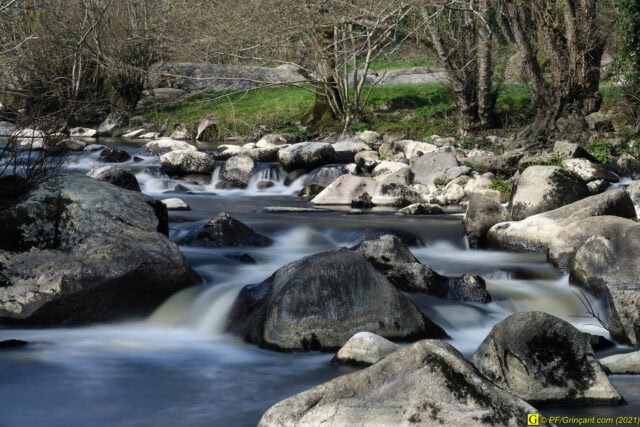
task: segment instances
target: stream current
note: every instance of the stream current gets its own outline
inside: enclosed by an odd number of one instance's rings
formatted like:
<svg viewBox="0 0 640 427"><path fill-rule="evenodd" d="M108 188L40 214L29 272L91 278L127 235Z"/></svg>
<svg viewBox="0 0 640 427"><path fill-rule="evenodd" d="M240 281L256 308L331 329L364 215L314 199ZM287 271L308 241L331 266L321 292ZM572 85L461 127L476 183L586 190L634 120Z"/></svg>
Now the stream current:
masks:
<svg viewBox="0 0 640 427"><path fill-rule="evenodd" d="M455 303L417 294L407 295L452 337L449 342L469 358L494 325L514 312L542 310L564 319L587 333L608 335L586 311L584 297L598 311L600 303L582 294L540 254L524 254L468 249L461 215L401 216L388 209L377 209L353 216L348 209L336 207L331 212L271 212L268 207L309 207L309 203L295 196L302 186L302 179L284 186L286 174L275 165L261 164L247 190L216 190L217 169L210 185L171 179L160 174L158 158L148 158L123 165L133 169L144 192L158 198L181 197L192 210L170 212L170 239L175 239L224 211L258 231L273 238L276 244L267 248L220 248L180 247L190 263L203 279L202 284L175 294L147 318L127 319L116 323L86 327L18 330L0 328L0 340L21 339L34 343L23 349L0 351L0 426L244 426L255 425L268 407L286 397L355 370L329 364L333 354L313 353L281 353L260 349L224 332L225 319L236 296L243 285L261 282L279 268L306 255L353 244L353 236L364 228L395 228L412 232L424 242L424 246L410 248L419 260L443 275L479 274L486 280L493 302L487 304ZM629 403L624 407L562 408L541 411L546 415L595 416L640 415L640 379L632 376L611 376L612 381ZM67 159L66 172L85 173L104 167L95 153L81 152ZM276 183L270 188L258 190L257 182L267 179ZM257 261L249 265L236 259L244 252ZM120 146L133 153L137 147Z"/></svg>

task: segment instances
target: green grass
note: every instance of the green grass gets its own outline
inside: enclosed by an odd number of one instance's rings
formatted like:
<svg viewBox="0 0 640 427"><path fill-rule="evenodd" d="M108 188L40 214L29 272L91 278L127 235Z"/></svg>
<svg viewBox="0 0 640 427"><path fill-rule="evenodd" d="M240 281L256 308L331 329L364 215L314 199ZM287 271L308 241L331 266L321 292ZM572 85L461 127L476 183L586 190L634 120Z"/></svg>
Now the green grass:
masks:
<svg viewBox="0 0 640 427"><path fill-rule="evenodd" d="M494 180L488 188L499 191L501 195L501 200L503 203L507 201L511 195L512 189L512 182L505 180Z"/></svg>
<svg viewBox="0 0 640 427"><path fill-rule="evenodd" d="M179 123L186 124L195 123L207 115L213 115L217 117L220 136L244 135L250 133L257 125L279 125L299 119L312 108L314 97L313 93L300 87L289 86L287 87L267 88L245 92L227 96L221 93L212 92L188 97L178 104L166 107L146 114L145 119L157 122L163 122L168 119L168 129L172 129L175 124Z"/></svg>
<svg viewBox="0 0 640 427"><path fill-rule="evenodd" d="M614 150L612 144L606 141L602 140L595 140L587 145L586 148L597 160L604 164L611 163L612 159L611 155Z"/></svg>
<svg viewBox="0 0 640 427"><path fill-rule="evenodd" d="M422 67L433 68L436 66L433 61L423 58L414 58L398 59L383 57L379 57L372 62L369 68L378 72L399 69L408 69L416 67Z"/></svg>

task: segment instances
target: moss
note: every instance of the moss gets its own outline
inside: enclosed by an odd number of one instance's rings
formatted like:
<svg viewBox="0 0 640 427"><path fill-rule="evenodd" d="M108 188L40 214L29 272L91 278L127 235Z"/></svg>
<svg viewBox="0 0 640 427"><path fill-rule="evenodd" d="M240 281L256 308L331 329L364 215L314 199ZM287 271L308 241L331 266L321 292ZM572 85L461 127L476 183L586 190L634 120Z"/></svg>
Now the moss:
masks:
<svg viewBox="0 0 640 427"><path fill-rule="evenodd" d="M586 148L598 161L604 164L612 162L612 154L614 150L612 144L604 140L597 139L588 144Z"/></svg>

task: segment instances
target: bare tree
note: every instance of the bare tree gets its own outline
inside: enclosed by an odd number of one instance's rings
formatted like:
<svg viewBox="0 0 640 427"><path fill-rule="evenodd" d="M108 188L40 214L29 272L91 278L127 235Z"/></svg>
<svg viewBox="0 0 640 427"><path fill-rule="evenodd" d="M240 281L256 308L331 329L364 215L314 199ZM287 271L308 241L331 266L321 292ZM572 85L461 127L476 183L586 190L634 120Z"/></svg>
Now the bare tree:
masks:
<svg viewBox="0 0 640 427"><path fill-rule="evenodd" d="M492 87L493 78L491 16L494 0L438 0L425 2L422 8L423 15L433 46L449 76L452 86L459 118L459 133L465 136L468 132L492 127L494 123L494 111L496 94Z"/></svg>
<svg viewBox="0 0 640 427"><path fill-rule="evenodd" d="M534 139L545 141L563 136L574 135L585 129L584 115L597 111L601 104L601 97L598 91L600 76L600 62L605 45L602 31L598 24L597 7L597 0L537 0L533 1L517 0L504 0L507 15L512 32L523 59L523 66L533 91L533 103L537 110L536 121L521 135ZM550 71L550 78L544 75L540 65L543 54L548 56Z"/></svg>

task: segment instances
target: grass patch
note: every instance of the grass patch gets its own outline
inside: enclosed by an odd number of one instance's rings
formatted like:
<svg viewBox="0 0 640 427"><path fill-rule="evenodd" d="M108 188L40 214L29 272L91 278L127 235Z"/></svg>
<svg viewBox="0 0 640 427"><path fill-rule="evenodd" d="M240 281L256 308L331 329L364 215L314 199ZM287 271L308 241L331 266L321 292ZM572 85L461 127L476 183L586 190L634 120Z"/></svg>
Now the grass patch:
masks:
<svg viewBox="0 0 640 427"><path fill-rule="evenodd" d="M512 190L512 182L507 180L495 180L490 184L489 188L495 190L499 191L501 195L501 200L503 203L509 200Z"/></svg>
<svg viewBox="0 0 640 427"><path fill-rule="evenodd" d="M604 140L594 140L586 146L586 149L600 162L604 164L611 163L612 159L611 155L614 150L612 144Z"/></svg>
<svg viewBox="0 0 640 427"><path fill-rule="evenodd" d="M399 59L384 57L379 57L370 64L370 69L380 72L398 69L408 69L418 67L434 68L436 65L433 61L423 58L409 58Z"/></svg>
<svg viewBox="0 0 640 427"><path fill-rule="evenodd" d="M215 115L218 120L219 135L223 137L250 134L258 125L279 125L299 119L313 108L314 94L303 88L294 86L281 87L260 89L226 96L220 92L210 92L187 97L179 103L150 112L145 115L145 119L161 123L167 120L169 130L179 123L186 124L195 123L207 115Z"/></svg>

